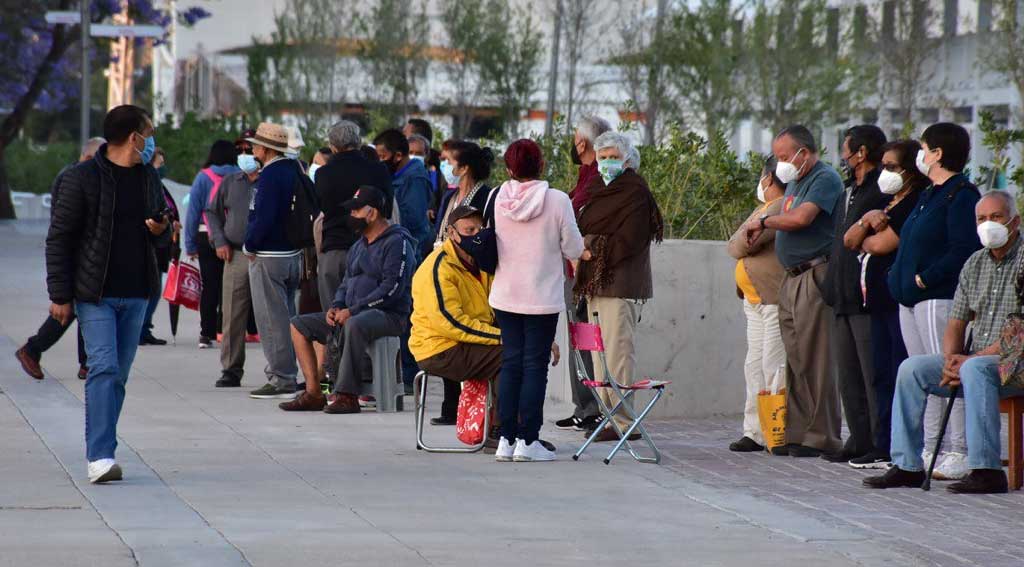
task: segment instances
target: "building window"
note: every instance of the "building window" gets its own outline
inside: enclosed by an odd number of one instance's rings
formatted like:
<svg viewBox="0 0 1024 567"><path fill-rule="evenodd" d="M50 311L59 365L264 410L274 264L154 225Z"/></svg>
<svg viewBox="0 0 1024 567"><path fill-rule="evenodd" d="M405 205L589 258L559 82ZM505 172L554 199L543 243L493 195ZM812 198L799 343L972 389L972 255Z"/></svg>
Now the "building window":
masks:
<svg viewBox="0 0 1024 567"><path fill-rule="evenodd" d="M918 118L919 122L926 124L931 124L935 123L939 121L939 110L936 108L923 108L918 111Z"/></svg>
<svg viewBox="0 0 1024 567"><path fill-rule="evenodd" d="M876 124L878 121L878 114L877 110L873 109L864 109L861 116L863 124Z"/></svg>
<svg viewBox="0 0 1024 567"><path fill-rule="evenodd" d="M984 106L979 110L982 112L990 113L997 127L1005 128L1008 126L1010 113L1008 105L992 105L988 106Z"/></svg>
<svg viewBox="0 0 1024 567"><path fill-rule="evenodd" d="M960 124L968 124L973 122L973 106L963 106L961 107L957 107L953 109L953 122Z"/></svg>
<svg viewBox="0 0 1024 567"><path fill-rule="evenodd" d="M891 122L896 123L904 123L908 121L909 115L908 111L906 109L892 108L888 108L887 111L889 115Z"/></svg>

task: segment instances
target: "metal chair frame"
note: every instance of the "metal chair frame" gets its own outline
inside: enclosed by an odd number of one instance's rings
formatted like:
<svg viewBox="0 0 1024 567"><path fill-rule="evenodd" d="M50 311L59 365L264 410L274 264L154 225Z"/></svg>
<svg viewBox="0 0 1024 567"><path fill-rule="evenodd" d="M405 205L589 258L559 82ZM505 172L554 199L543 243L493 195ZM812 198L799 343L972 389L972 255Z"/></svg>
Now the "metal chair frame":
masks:
<svg viewBox="0 0 1024 567"><path fill-rule="evenodd" d="M427 385L431 374L421 370L414 379L415 419L417 449L433 453L476 453L484 448L489 433L492 408L493 390L491 381L487 380L487 390L483 428L483 437L479 443L471 446L451 447L440 447L428 445L423 438L426 409ZM437 378L443 379L443 377L437 376Z"/></svg>
<svg viewBox="0 0 1024 567"><path fill-rule="evenodd" d="M621 438L603 461L607 466L624 445L637 462L653 464L659 464L661 460L661 453L651 438L649 433L642 423L664 393L664 388L668 381L649 388L655 395L638 415L628 401L633 399L635 392L640 391L618 383L608 367L602 340L598 313L593 312L594 323L575 322L570 314L569 321L570 339L573 343L573 349L577 378L593 392L603 416L601 421L573 456L573 460L578 460L605 427L610 425ZM606 377L606 386L598 386L596 381L589 377L582 356L581 352L598 352ZM575 328L579 325L591 325L596 333L595 345L577 345ZM639 455L627 438L635 432L639 432L642 439L653 453L653 457L646 457ZM619 401L611 408L606 405L596 390L602 387L613 389ZM623 432L613 417L621 409L632 421L632 425Z"/></svg>

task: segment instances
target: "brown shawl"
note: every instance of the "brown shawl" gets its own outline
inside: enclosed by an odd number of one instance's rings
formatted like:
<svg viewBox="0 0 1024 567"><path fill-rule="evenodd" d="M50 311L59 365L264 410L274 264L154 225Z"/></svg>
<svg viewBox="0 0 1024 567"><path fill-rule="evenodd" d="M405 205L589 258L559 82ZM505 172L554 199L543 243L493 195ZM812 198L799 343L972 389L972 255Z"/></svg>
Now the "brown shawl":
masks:
<svg viewBox="0 0 1024 567"><path fill-rule="evenodd" d="M651 241L661 242L663 238L663 219L659 208L644 178L631 168L623 172L606 187L599 176L590 185L590 201L578 214L578 226L593 257L590 261L580 261L574 292L576 296L591 297L615 281L617 268L623 261L646 251Z"/></svg>

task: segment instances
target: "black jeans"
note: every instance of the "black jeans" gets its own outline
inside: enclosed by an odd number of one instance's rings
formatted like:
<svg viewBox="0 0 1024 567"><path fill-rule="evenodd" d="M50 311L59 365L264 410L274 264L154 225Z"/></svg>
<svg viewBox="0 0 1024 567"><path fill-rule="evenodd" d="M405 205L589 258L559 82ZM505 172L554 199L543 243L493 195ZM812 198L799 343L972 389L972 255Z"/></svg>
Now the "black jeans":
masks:
<svg viewBox="0 0 1024 567"><path fill-rule="evenodd" d="M559 314L527 315L494 310L501 333L502 351L502 363L499 382L499 412L503 437L513 443L519 437L529 444L538 439L543 419L543 407L546 391L548 364L559 318Z"/></svg>
<svg viewBox="0 0 1024 567"><path fill-rule="evenodd" d="M69 321L67 326L62 326L58 320L48 316L35 335L29 338L26 343L26 349L31 356L37 360L41 359L41 355L59 341L75 319L75 316ZM77 345L79 366L85 365L87 360L80 325L77 332Z"/></svg>
<svg viewBox="0 0 1024 567"><path fill-rule="evenodd" d="M224 262L216 256L216 252L209 241L208 234L204 232L199 232L196 242L202 282L202 291L200 304L201 336L214 340L221 329L220 308L222 297Z"/></svg>
<svg viewBox="0 0 1024 567"><path fill-rule="evenodd" d="M892 407L898 372L901 363L907 359L908 355L902 336L898 310L887 312L871 313L871 324L874 365L874 390L877 401L878 423L874 435L875 450L888 454L890 452Z"/></svg>

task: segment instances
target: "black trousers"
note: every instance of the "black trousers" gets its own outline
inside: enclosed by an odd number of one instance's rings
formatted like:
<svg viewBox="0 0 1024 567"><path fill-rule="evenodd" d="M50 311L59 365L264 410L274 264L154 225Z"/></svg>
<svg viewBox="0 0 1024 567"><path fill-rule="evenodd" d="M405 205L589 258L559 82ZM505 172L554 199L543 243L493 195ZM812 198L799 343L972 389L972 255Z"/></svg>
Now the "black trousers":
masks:
<svg viewBox="0 0 1024 567"><path fill-rule="evenodd" d="M75 320L74 316L65 327L58 320L48 316L35 335L28 339L26 345L26 349L36 360L40 359L43 353L56 344ZM87 360L80 325L77 332L77 341L78 359L80 366L85 365Z"/></svg>
<svg viewBox="0 0 1024 567"><path fill-rule="evenodd" d="M835 315L832 330L832 350L838 374L838 385L844 414L850 435L846 441L844 449L855 455L864 455L874 450L874 433L880 430L878 423L878 405L876 399L872 338L872 325L871 316L867 314Z"/></svg>
<svg viewBox="0 0 1024 567"><path fill-rule="evenodd" d="M874 361L874 391L877 402L878 424L874 434L874 442L876 450L888 454L890 450L892 404L894 397L898 371L902 362L909 357L902 336L898 310L871 312L872 338Z"/></svg>
<svg viewBox="0 0 1024 567"><path fill-rule="evenodd" d="M216 256L216 252L209 241L208 234L200 231L196 240L202 283L202 291L200 305L201 335L213 341L221 330L221 308L223 281L224 263Z"/></svg>

